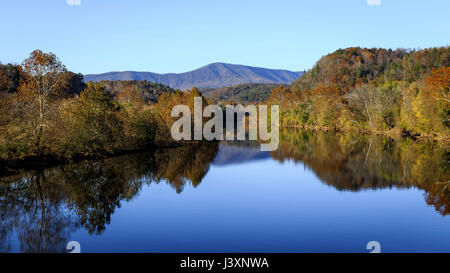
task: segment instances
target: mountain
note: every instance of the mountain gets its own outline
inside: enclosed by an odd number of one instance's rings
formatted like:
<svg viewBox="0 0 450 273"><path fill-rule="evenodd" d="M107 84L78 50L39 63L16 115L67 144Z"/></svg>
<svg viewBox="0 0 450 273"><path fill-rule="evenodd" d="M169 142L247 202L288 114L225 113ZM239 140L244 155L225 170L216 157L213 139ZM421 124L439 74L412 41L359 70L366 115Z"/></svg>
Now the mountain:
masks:
<svg viewBox="0 0 450 273"><path fill-rule="evenodd" d="M183 73L176 73L160 74L149 72L136 72L132 71L118 72L111 72L100 74L89 74L84 76L85 81L118 80L146 80L150 82L161 83L175 89L179 89L184 90L189 89L195 86L199 88L216 88L246 83L265 83L290 84L295 80L301 76L303 72L294 72L286 70L269 69L249 66L220 63L213 63L192 71Z"/></svg>

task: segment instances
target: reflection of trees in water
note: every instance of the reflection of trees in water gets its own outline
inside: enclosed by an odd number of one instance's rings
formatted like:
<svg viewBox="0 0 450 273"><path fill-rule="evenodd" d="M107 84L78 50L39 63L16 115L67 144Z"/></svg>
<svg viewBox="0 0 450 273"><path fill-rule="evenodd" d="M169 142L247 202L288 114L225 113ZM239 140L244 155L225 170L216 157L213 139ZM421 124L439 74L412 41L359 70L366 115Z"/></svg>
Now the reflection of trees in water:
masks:
<svg viewBox="0 0 450 273"><path fill-rule="evenodd" d="M41 171L37 172L29 172L24 175L8 177L3 180L0 185L0 213L1 239L0 251L7 251L12 250L8 239L11 235L11 231L15 229L20 245L20 251L25 252L59 252L63 250L69 236L79 225L73 211L66 206L64 193L59 183L54 183L51 177L51 172L47 171Z"/></svg>
<svg viewBox="0 0 450 273"><path fill-rule="evenodd" d="M18 174L0 178L0 251L11 251L12 232L16 233L20 243L20 250L24 252L63 252L72 232L82 227L91 233L102 233L110 222L111 216L123 200L128 201L136 196L144 184L166 182L180 194L187 183L197 186L206 174L218 151L218 143L204 143L197 145L189 145L167 149L158 149L148 153L135 154L78 164L67 165L35 171L25 171ZM442 215L450 214L450 172L448 164L450 155L448 146L432 142L397 141L387 137L362 135L302 132L294 130L282 131L280 149L271 153L272 157L281 162L288 160L302 162L316 173L322 181L340 190L350 190L354 191L390 187L416 187L425 190L425 198L427 203L434 206Z"/></svg>
<svg viewBox="0 0 450 273"><path fill-rule="evenodd" d="M271 153L273 158L281 162L292 160L296 162L302 162L314 171L321 180L339 190L345 190L358 191L364 189L374 189L390 187L415 187L426 190L425 197L428 204L434 206L442 215L450 214L450 175L449 162L450 152L447 144L425 141L397 140L384 136L374 136L355 134L341 134L322 132L305 132L294 130L284 130L281 134L280 149Z"/></svg>
<svg viewBox="0 0 450 273"><path fill-rule="evenodd" d="M190 182L194 187L199 184L208 171L210 165L218 151L218 143L203 143L196 145L189 145L167 149L159 149L148 153L134 154L97 161L55 167L37 171L29 171L6 177L0 178L0 251L4 252L11 251L11 237L14 230L17 234L22 252L60 252L64 250L71 234L81 226L91 233L99 233L103 232L116 208L120 207L122 200L128 201L138 194L143 184L158 183L163 180L170 185L180 193L185 185Z"/></svg>
<svg viewBox="0 0 450 273"><path fill-rule="evenodd" d="M202 145L192 146L185 146L174 149L169 153L164 150L157 151L153 156L156 164L153 164L152 174L153 174L152 180L158 183L161 181L165 181L174 188L176 189L177 193L181 193L186 183L191 182L194 187L198 186L209 170L210 165L216 156L218 151L218 143L206 143Z"/></svg>

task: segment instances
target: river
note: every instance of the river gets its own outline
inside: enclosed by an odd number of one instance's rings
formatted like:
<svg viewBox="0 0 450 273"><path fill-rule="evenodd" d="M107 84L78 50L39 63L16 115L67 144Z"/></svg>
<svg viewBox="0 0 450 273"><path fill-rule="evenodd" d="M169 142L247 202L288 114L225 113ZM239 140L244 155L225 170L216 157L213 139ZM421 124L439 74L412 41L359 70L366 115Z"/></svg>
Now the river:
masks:
<svg viewBox="0 0 450 273"><path fill-rule="evenodd" d="M449 146L441 143L425 141L398 140L382 136L282 130L280 148L273 152L259 152L259 143L240 142L205 143L174 148L159 149L100 160L4 174L0 179L0 252L67 252L66 246L69 241L79 241L82 252L370 252L365 247L370 240L380 242L381 252L450 252L450 193Z"/></svg>

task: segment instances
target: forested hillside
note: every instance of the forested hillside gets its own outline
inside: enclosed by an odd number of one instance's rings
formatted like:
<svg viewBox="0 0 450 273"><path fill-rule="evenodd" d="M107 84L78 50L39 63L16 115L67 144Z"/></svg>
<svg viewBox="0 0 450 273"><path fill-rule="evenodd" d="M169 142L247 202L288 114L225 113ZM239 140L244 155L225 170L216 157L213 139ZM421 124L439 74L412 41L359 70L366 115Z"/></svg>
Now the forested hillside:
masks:
<svg viewBox="0 0 450 273"><path fill-rule="evenodd" d="M302 90L307 89L313 89L319 86L326 86L333 87L339 91L344 92L349 91L356 86L367 83L380 83L392 81L404 81L411 82L419 80L430 73L435 69L443 67L448 67L450 62L450 51L448 47L426 49L417 51L413 50L397 49L398 50L373 48L371 49L355 48L340 49L320 59L315 66L301 77L292 83L293 88Z"/></svg>
<svg viewBox="0 0 450 273"><path fill-rule="evenodd" d="M234 85L230 87L225 87L214 89L201 89L202 94L209 100L214 103L237 103L246 104L253 103L253 104L261 102L266 101L270 95L273 89L280 85L276 84L255 84L250 83L246 84Z"/></svg>
<svg viewBox="0 0 450 273"><path fill-rule="evenodd" d="M110 94L120 100L127 100L135 98L136 99L140 99L142 98L146 101L157 102L157 100L162 94L167 93L173 93L176 91L169 87L162 84L154 83L146 81L100 81L99 83L104 86L106 92Z"/></svg>
<svg viewBox="0 0 450 273"><path fill-rule="evenodd" d="M295 126L334 129L342 129L385 132L422 137L449 138L450 122L450 47L442 47L419 50L397 50L354 48L340 49L320 59L314 67L297 80L289 88L279 87L272 92L268 102L281 104L281 121L284 126Z"/></svg>

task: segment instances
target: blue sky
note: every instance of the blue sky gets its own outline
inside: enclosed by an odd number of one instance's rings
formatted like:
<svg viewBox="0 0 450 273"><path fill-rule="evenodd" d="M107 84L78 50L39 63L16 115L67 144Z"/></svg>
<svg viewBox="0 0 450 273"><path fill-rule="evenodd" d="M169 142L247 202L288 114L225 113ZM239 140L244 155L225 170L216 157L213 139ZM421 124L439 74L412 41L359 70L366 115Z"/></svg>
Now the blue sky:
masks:
<svg viewBox="0 0 450 273"><path fill-rule="evenodd" d="M0 62L20 63L34 49L55 52L71 71L83 73L96 73L128 70L156 72L160 73L188 71L213 62L223 62L273 68L279 68L299 71L310 68L322 56L337 49L352 46L398 48L423 48L437 46L446 46L450 44L450 0L346 0L318 0L312 1L292 0L264 1L242 0L238 1L184 0L35 0L0 0Z"/></svg>

